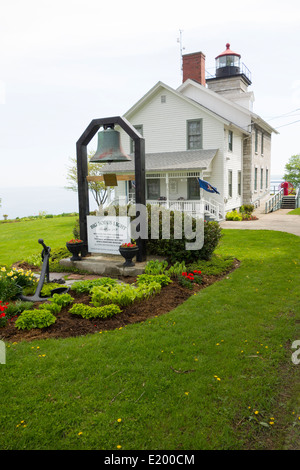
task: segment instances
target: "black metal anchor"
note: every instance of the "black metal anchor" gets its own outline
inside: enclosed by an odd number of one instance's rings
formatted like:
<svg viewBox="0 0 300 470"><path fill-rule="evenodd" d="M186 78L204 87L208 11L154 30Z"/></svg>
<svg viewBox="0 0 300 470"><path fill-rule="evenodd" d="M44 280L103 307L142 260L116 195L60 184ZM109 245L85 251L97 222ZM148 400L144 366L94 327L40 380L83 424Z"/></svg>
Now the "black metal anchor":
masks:
<svg viewBox="0 0 300 470"><path fill-rule="evenodd" d="M20 297L22 300L35 302L48 300L48 298L40 296L44 284L45 276L49 284L49 261L51 248L45 245L43 239L39 239L38 241L43 247L41 255L43 262L41 273L37 287L34 296L25 296L21 295ZM60 294L68 292L69 288L61 287L63 288L56 288L51 291L51 296L55 293L60 293Z"/></svg>

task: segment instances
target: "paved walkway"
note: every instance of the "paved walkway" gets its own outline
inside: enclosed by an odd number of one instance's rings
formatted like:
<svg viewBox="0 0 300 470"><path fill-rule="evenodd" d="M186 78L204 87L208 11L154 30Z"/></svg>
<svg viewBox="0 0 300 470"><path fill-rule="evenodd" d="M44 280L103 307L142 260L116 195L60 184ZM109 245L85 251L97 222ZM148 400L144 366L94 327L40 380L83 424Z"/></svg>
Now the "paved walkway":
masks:
<svg viewBox="0 0 300 470"><path fill-rule="evenodd" d="M277 211L266 214L261 212L259 209L254 211L254 215L258 216L258 220L248 221L224 221L220 222L220 226L225 229L239 229L262 230L272 230L286 232L300 236L300 215L287 215L292 209L281 209Z"/></svg>

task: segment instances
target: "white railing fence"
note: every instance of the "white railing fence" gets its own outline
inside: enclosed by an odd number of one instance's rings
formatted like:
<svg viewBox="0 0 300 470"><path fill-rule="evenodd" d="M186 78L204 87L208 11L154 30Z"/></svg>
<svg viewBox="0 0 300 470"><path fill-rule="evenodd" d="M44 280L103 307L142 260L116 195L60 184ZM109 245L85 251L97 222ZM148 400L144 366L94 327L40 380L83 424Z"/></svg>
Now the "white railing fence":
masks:
<svg viewBox="0 0 300 470"><path fill-rule="evenodd" d="M269 199L265 204L265 213L267 213L278 210L280 209L284 191L282 188L281 190Z"/></svg>

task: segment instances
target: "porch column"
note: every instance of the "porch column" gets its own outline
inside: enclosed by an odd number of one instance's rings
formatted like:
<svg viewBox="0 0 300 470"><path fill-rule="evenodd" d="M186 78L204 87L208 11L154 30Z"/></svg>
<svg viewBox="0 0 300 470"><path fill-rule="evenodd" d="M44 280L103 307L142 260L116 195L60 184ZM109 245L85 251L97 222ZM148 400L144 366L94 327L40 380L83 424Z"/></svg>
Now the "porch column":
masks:
<svg viewBox="0 0 300 470"><path fill-rule="evenodd" d="M204 217L205 210L204 193L203 187L202 189L200 186L200 215ZM200 173L200 179L204 180L203 179L203 170L201 170Z"/></svg>
<svg viewBox="0 0 300 470"><path fill-rule="evenodd" d="M169 210L169 176L167 172L166 174L166 199L167 197L166 204L166 205Z"/></svg>

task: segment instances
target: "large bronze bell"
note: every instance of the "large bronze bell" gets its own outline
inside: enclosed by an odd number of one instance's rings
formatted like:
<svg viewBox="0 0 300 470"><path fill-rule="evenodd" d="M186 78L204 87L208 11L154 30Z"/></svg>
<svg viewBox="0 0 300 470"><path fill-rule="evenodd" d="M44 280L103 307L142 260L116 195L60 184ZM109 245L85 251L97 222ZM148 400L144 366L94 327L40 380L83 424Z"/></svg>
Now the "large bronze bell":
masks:
<svg viewBox="0 0 300 470"><path fill-rule="evenodd" d="M124 162L128 162L132 159L127 155L126 155L121 147L120 140L120 133L113 128L108 127L98 133L98 147L96 152L94 156L90 160L90 162L95 163L105 163Z"/></svg>

